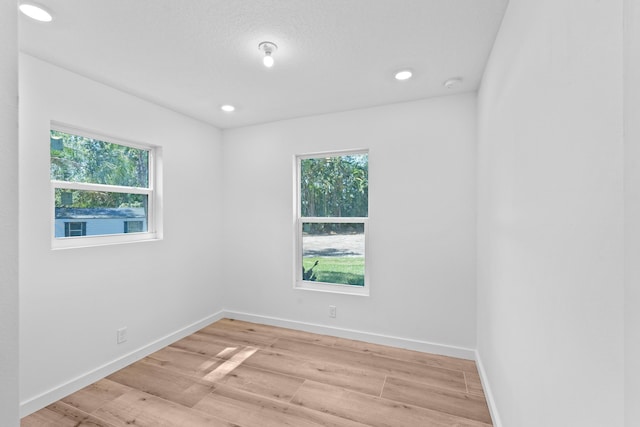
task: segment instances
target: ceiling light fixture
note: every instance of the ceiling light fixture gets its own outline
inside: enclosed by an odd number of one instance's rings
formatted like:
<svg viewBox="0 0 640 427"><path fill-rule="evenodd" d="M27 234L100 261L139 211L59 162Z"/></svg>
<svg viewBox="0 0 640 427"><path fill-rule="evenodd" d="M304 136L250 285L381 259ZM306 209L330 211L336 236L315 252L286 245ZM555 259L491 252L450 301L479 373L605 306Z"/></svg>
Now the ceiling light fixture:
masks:
<svg viewBox="0 0 640 427"><path fill-rule="evenodd" d="M263 63L267 68L271 68L274 64L274 59L272 55L278 48L276 44L268 41L264 41L258 45L258 49L263 52L264 52Z"/></svg>
<svg viewBox="0 0 640 427"><path fill-rule="evenodd" d="M452 89L458 87L462 82L462 78L453 78L446 81L445 81L443 85L448 89Z"/></svg>
<svg viewBox="0 0 640 427"><path fill-rule="evenodd" d="M231 112L235 111L235 107L233 105L225 104L220 107L222 111L227 112Z"/></svg>
<svg viewBox="0 0 640 427"><path fill-rule="evenodd" d="M32 3L21 3L19 6L19 10L25 15L32 19L42 22L52 22L53 18L52 14L43 7L39 5Z"/></svg>
<svg viewBox="0 0 640 427"><path fill-rule="evenodd" d="M412 72L409 70L401 70L395 74L395 79L400 81L404 81L410 79L412 76Z"/></svg>

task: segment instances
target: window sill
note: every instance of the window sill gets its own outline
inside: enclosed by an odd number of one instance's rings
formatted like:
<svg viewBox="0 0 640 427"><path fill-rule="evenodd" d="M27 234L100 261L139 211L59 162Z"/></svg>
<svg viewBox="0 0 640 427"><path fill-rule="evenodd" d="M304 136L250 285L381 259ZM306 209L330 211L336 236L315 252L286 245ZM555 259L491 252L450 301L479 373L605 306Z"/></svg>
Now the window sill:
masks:
<svg viewBox="0 0 640 427"><path fill-rule="evenodd" d="M51 242L51 250L73 249L93 247L119 245L124 244L162 241L162 237L157 233L133 233L131 234L108 235L94 236L71 237L53 238Z"/></svg>
<svg viewBox="0 0 640 427"><path fill-rule="evenodd" d="M369 286L363 286L345 285L328 283L304 281L297 281L294 286L294 289L340 294L363 296L370 296L369 290Z"/></svg>

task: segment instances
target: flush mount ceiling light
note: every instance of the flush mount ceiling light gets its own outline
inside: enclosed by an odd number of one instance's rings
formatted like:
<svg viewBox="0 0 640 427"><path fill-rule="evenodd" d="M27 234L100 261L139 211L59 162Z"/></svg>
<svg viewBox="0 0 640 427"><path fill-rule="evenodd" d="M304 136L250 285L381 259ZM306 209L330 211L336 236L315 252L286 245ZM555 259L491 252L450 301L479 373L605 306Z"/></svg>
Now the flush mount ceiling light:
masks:
<svg viewBox="0 0 640 427"><path fill-rule="evenodd" d="M258 47L259 50L264 53L263 63L267 68L271 68L274 64L274 59L272 55L278 48L276 44L268 41L264 41L259 44Z"/></svg>
<svg viewBox="0 0 640 427"><path fill-rule="evenodd" d="M462 82L462 78L453 78L444 82L443 85L448 89L452 89L458 87Z"/></svg>
<svg viewBox="0 0 640 427"><path fill-rule="evenodd" d="M42 22L52 22L53 18L52 14L43 7L39 5L32 3L21 3L19 6L19 10L25 15L32 19Z"/></svg>
<svg viewBox="0 0 640 427"><path fill-rule="evenodd" d="M395 79L399 81L404 81L410 79L412 76L412 71L408 70L401 70L395 74Z"/></svg>
<svg viewBox="0 0 640 427"><path fill-rule="evenodd" d="M222 111L230 113L231 112L235 111L235 107L233 105L225 104L220 107Z"/></svg>

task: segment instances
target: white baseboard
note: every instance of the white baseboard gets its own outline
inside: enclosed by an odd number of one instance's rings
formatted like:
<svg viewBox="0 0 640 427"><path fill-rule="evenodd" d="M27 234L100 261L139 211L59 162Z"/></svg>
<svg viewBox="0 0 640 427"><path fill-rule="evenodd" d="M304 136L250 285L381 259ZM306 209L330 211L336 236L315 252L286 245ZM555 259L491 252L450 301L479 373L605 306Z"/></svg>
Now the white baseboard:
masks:
<svg viewBox="0 0 640 427"><path fill-rule="evenodd" d="M377 344L385 345L441 355L466 359L475 360L476 353L474 349L454 346L398 337L329 326L291 320L273 317L233 311L223 311L224 317L233 319L282 327L350 339L364 341Z"/></svg>
<svg viewBox="0 0 640 427"><path fill-rule="evenodd" d="M24 417L93 383L147 356L152 353L161 349L183 338L224 317L224 312L220 311L202 319L131 352L56 387L20 403L20 418Z"/></svg>
<svg viewBox="0 0 640 427"><path fill-rule="evenodd" d="M476 349L475 354L475 358L477 366L480 376L482 385L493 422L493 427L502 427L503 425L500 418L494 396L492 392L489 380L479 353Z"/></svg>

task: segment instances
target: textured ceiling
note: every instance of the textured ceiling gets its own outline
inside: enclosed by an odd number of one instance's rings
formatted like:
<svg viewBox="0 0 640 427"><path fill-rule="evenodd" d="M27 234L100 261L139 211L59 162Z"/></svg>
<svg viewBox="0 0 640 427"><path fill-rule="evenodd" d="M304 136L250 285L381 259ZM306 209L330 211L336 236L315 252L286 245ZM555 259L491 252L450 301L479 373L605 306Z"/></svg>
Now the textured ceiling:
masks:
<svg viewBox="0 0 640 427"><path fill-rule="evenodd" d="M296 117L340 111L476 90L481 77L508 0L39 0L41 4L53 12L55 20L47 25L20 16L20 48L26 53L221 128L229 128ZM257 45L264 40L274 41L279 47L272 70L263 67ZM415 78L404 82L394 81L395 70L412 68ZM463 84L454 89L445 89L442 82L453 77L463 77ZM234 113L223 113L219 107L228 103L238 107Z"/></svg>

